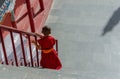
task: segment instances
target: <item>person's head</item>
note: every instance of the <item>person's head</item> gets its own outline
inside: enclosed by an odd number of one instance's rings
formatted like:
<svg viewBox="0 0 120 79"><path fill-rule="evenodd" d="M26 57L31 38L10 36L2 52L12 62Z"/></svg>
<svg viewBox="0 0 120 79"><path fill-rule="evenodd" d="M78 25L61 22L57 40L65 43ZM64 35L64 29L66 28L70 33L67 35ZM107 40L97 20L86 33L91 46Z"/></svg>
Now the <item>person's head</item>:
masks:
<svg viewBox="0 0 120 79"><path fill-rule="evenodd" d="M47 26L45 26L42 28L42 32L45 36L49 36L47 35L51 34L51 28Z"/></svg>

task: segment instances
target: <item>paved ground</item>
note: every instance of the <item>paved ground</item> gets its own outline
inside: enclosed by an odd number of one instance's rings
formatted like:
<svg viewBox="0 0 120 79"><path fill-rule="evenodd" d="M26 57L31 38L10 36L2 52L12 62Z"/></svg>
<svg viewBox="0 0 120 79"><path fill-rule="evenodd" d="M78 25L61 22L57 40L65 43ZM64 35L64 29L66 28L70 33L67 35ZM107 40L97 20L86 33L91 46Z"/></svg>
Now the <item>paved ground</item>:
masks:
<svg viewBox="0 0 120 79"><path fill-rule="evenodd" d="M56 71L43 69L37 70L39 69L29 68L25 68L23 67L17 68L0 66L1 70L0 73L2 74L0 75L1 79L6 79L9 77L12 79L41 79L119 79L120 75L120 40L120 33L119 28L120 30L119 17L120 11L119 9L120 5L120 1L118 0L103 0L105 1L99 0L54 0L54 3L48 19L46 23L47 25L51 26L52 30L52 35L54 35L59 41L59 56L62 62L63 66L63 67L60 71ZM6 76L7 73L7 78Z"/></svg>
<svg viewBox="0 0 120 79"><path fill-rule="evenodd" d="M47 24L52 27L53 33L53 34L59 41L59 55L62 61L63 65L63 70L67 68L68 68L72 69L71 73L75 72L74 76L76 75L75 79L114 79L119 79L120 75L120 40L120 23L119 25L120 16L119 18L120 12L119 6L120 1L118 0L103 0L105 1L99 0L72 0L56 0L55 2L54 0L54 5L51 11Z"/></svg>

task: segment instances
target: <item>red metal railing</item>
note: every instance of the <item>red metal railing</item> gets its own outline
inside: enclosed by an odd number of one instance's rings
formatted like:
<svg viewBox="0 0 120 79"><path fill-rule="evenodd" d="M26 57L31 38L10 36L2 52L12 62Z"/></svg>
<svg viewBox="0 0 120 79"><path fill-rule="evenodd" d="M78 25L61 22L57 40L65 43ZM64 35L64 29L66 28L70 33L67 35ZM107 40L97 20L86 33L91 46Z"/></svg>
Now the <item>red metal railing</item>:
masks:
<svg viewBox="0 0 120 79"><path fill-rule="evenodd" d="M41 56L39 54L41 53L38 53L38 49L36 47L36 54L32 52L31 38L36 40L36 42L38 37L35 33L31 33L18 30L14 28L9 27L1 25L0 26L0 35L1 41L3 52L4 57L4 61L1 62L2 65L3 63L7 65L11 65L9 64L13 65L20 66L27 66L36 67L34 66L39 67L40 66L39 62L40 58L39 56ZM10 39L7 39L7 41L10 40L11 40L12 44L12 49L10 50L13 50L13 53L12 53L14 57L14 59L8 59L8 53L6 51L5 43L6 41L4 41L3 34L4 32L2 31L5 31L9 32L8 36L10 33ZM15 45L16 43L14 41L15 36L14 38L13 33L15 33L19 35L20 39L21 40L16 42L20 42L21 48L20 50L23 52L19 52L23 54L22 55L21 59L18 59L17 55L18 57L17 53L18 49L17 51ZM28 40L29 53L30 54L26 55L25 50L23 39L23 37L26 37L27 36L26 40L27 38ZM56 48L55 48L57 52L58 50L58 42L56 39ZM36 60L33 59L33 55L37 55L35 56L34 56ZM30 59L29 61L27 57L30 57ZM23 59L23 63L22 61Z"/></svg>
<svg viewBox="0 0 120 79"><path fill-rule="evenodd" d="M35 14L33 11L33 9L30 4L30 0L25 0L27 9L27 12L20 17L19 19L15 20L14 16L14 12L13 14L11 14L13 18L12 19L11 21L12 25L14 28L5 26L4 25L0 25L0 37L3 54L3 56L4 57L0 58L0 63L3 64L9 65L24 66L30 66L35 67L35 66L39 67L40 65L39 63L40 57L39 53L40 54L37 49L37 47L35 51L37 53L35 53L33 54L31 42L30 42L32 37L34 39L37 41L38 36L37 36L33 33L31 33L23 31L16 29L17 28L17 24L15 24L19 22L27 16L27 15L29 16L30 24L31 32L35 32L35 28L34 21L33 19L40 13L43 11L44 11L44 5L43 0L39 0L39 4L40 8ZM4 36L4 31L8 33L5 35L9 35L10 37L11 38L6 40L10 40L12 45L11 47L11 51L12 49L13 51L11 54L13 55L13 59L11 58L10 60L8 53L5 43L7 41L4 41L5 37ZM19 58L18 55L17 51L18 53L18 50L16 48L16 44L14 39L15 39L14 35L13 34L15 33L19 35L20 41L17 42L20 42L21 48L22 57ZM29 54L26 53L26 48L25 50L23 38L25 36L27 36L28 46L27 46L29 49ZM56 39L56 51L58 51L58 42ZM36 58L33 58L33 56L34 54L37 56L34 56ZM30 58L28 61L28 57Z"/></svg>
<svg viewBox="0 0 120 79"><path fill-rule="evenodd" d="M16 33L20 35L20 41L17 42L21 42L21 46L22 50L21 48L22 52L21 52L23 55L24 65L27 66L28 64L26 63L30 63L33 68L33 61L32 56L33 58L32 53L30 38L31 37L37 38L37 36L33 33L24 32L13 28L8 27L1 25L0 28L0 32L1 42L3 50L5 62L4 63L8 65L9 63L7 62L11 60L9 60L8 61L8 56L7 55L5 46L4 41L5 43L3 36L2 31L8 31L10 34L11 39L7 39L10 40L11 40L12 44L13 51L14 59L11 59L16 61L15 62L16 66L19 66L18 62L19 64L20 62L18 60L15 45L13 33ZM27 62L24 48L23 41L23 35L27 35L28 37L29 46L30 54L30 60L32 61L28 62ZM37 54L37 58L39 58L38 56ZM36 51L38 51L37 49ZM40 59L36 59L38 60Z"/></svg>
<svg viewBox="0 0 120 79"><path fill-rule="evenodd" d="M38 12L36 13L33 12L33 7L31 7L31 5L30 0L25 0L26 5L27 9L27 12L20 17L17 21L14 20L16 19L12 20L12 23L13 27L17 28L17 27L16 23L17 23L22 20L22 19L28 15L29 17L30 24L31 32L35 32L35 26L33 18L34 18L40 13L44 10L44 5L43 0L39 0L39 4L40 8ZM13 16L14 16L14 15L13 14Z"/></svg>

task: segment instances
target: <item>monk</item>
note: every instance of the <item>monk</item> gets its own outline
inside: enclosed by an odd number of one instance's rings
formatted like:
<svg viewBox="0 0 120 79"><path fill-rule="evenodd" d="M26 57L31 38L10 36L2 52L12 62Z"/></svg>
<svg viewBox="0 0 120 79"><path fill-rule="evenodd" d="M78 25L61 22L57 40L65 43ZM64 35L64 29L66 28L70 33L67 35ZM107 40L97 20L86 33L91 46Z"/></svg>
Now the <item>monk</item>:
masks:
<svg viewBox="0 0 120 79"><path fill-rule="evenodd" d="M62 65L58 56L57 52L54 48L55 42L55 38L52 36L50 36L51 32L51 30L48 26L44 26L42 29L42 31L43 35L37 34L36 32L36 34L40 36L40 39L36 40L39 42L37 44L35 41L31 41L36 45L36 47L42 51L41 53L41 57L40 64L42 67L43 68L55 69L58 70L62 68Z"/></svg>

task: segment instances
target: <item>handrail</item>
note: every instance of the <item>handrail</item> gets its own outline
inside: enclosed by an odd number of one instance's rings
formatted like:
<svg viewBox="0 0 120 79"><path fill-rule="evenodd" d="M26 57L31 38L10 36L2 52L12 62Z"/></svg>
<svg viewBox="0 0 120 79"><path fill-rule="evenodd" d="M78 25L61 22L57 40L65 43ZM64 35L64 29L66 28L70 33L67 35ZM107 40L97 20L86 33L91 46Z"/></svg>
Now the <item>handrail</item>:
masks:
<svg viewBox="0 0 120 79"><path fill-rule="evenodd" d="M23 66L28 66L37 67L35 66L39 67L40 66L39 59L39 55L37 47L36 49L36 55L35 53L36 57L36 61L33 60L32 48L31 44L30 40L31 41L30 37L32 37L36 40L34 41L37 41L37 38L40 36L35 34L36 33L30 33L33 32L35 32L34 20L33 20L37 15L43 11L44 11L45 8L43 0L39 0L39 4L40 8L37 13L34 13L32 10L32 8L30 4L30 0L25 0L26 2L26 6L28 11L26 11L28 12L22 15L24 16L22 16L18 19L16 21L14 20L11 21L13 27L9 27L4 25L0 25L0 39L2 46L4 59L4 63L2 60L3 59L0 59L0 63L3 64L9 65L9 64L18 66L22 65L21 66L25 65ZM13 55L14 59L10 59L10 61L8 58L6 49L5 45L4 36L3 38L4 32L2 31L6 31L10 34L10 38L12 45ZM22 20L25 16L29 15L27 16L29 16L30 23L31 32L26 32L26 31L15 29L17 28L17 24L15 24ZM20 41L22 54L22 59L21 57L19 61L18 59L17 50L16 50L14 41L14 37L13 33L15 33L19 34ZM31 55L29 55L30 57L30 61L27 61L25 50L24 46L23 37L23 36L27 36L26 40L27 39L28 40L29 54ZM56 51L58 51L58 40L56 40Z"/></svg>
<svg viewBox="0 0 120 79"><path fill-rule="evenodd" d="M40 66L39 61L39 56L37 47L36 49L36 61L33 60L33 57L31 44L30 40L32 40L30 38L31 36L34 37L35 41L37 41L37 38L40 36L35 34L36 33L31 33L20 30L10 27L4 26L5 25L0 25L0 34L1 42L3 49L4 57L6 66L7 65L11 64L7 61L11 61L12 62L12 66L14 61L12 60L15 60L16 67L17 66L21 65L35 67L35 66L39 67ZM2 33L3 30L6 31L10 32L10 34L12 45L13 51L14 59L8 60L8 59L5 46L4 42L3 33L5 32ZM16 33L20 35L20 39L21 45L22 54L23 64L22 62L18 60L17 53L15 46L13 33ZM30 58L30 62L27 62L25 50L24 46L23 42L24 44L22 35L27 35L28 43L29 47L28 45L29 49L29 52L30 56L29 54ZM58 50L58 40L56 40L56 48L55 48L57 52ZM1 65L3 63L2 61Z"/></svg>
<svg viewBox="0 0 120 79"><path fill-rule="evenodd" d="M33 14L33 18L35 18L38 14L41 13L42 11L44 11L44 3L43 3L43 0L39 0L39 6L40 6L40 9L38 10L38 12L34 13L32 9L34 8L29 6L29 7L26 8L29 9L30 11L32 11L32 14ZM20 22L24 17L26 17L29 13L28 12L24 13L20 18L17 19L16 22L17 23ZM26 4L30 4L30 2L29 1L26 2ZM28 2L28 3L27 3ZM29 7L30 7L30 8Z"/></svg>
<svg viewBox="0 0 120 79"><path fill-rule="evenodd" d="M39 36L34 33L31 33L23 31L10 27L4 26L5 25L0 25L0 34L1 42L3 49L3 50L5 61L6 64L9 65L7 55L5 46L4 41L2 30L10 32L10 34L12 45L14 57L14 59L17 67L18 66L20 65L18 64L19 62L17 58L17 56L16 52L17 52L15 48L14 37L13 38L13 33L16 33L20 35L20 39L22 51L24 62L24 66L27 66L27 63L25 53L23 42L23 39L22 34L25 35L27 35L28 39L27 37L29 44L30 56L31 60L30 58L31 62L30 61L32 68L34 66L33 63L34 63L32 57L32 51L30 39L30 36L34 37L36 40L37 38ZM38 59L39 57L38 56L40 55L35 54L37 55L37 60L40 60ZM38 54L38 50L36 47L36 51ZM39 66L39 62L37 61L38 66Z"/></svg>
<svg viewBox="0 0 120 79"><path fill-rule="evenodd" d="M39 0L39 4L40 8L38 12L36 13L34 13L32 9L34 8L32 7L31 7L30 3L31 5L30 0L25 0L26 2L26 6L28 11L24 14L18 19L17 20L12 22L13 26L16 27L16 24L14 23L17 23L22 20L22 19L28 15L29 17L30 24L31 32L35 32L35 27L34 20L33 20L37 15L43 11L44 11L44 5L43 0Z"/></svg>
<svg viewBox="0 0 120 79"><path fill-rule="evenodd" d="M29 35L36 36L36 34L31 32L26 32L21 30L15 29L17 28L8 27L4 25L1 25L0 23L0 28L8 31L12 31L16 33L20 33L21 32ZM38 35L37 34L37 36L38 36Z"/></svg>

